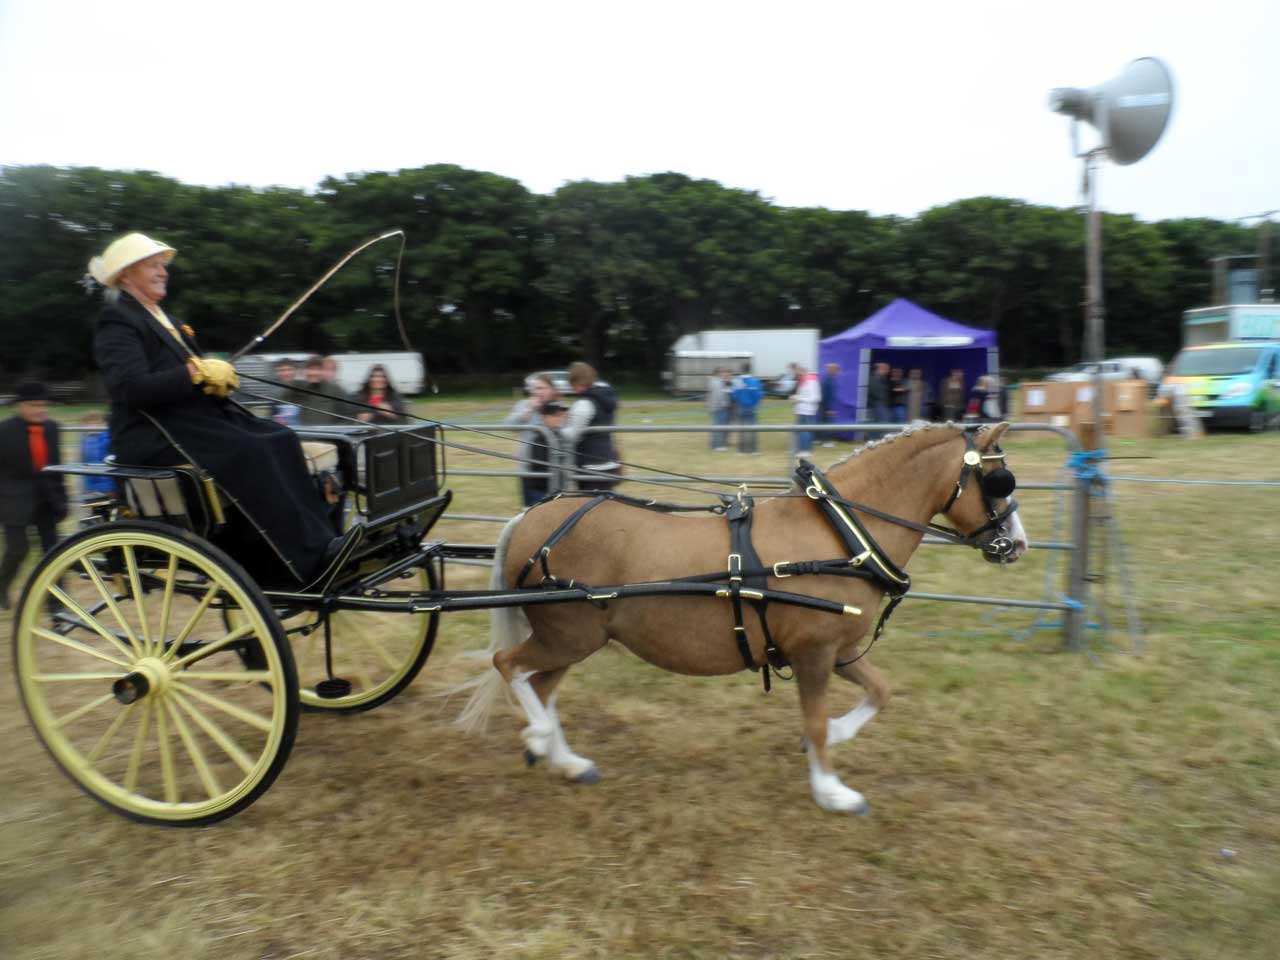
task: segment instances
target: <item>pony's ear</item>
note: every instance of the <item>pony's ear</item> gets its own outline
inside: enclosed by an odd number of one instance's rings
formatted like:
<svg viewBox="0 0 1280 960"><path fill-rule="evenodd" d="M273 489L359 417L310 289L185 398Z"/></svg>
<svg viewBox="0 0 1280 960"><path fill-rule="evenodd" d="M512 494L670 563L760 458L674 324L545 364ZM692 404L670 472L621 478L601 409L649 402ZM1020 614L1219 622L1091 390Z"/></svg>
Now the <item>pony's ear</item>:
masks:
<svg viewBox="0 0 1280 960"><path fill-rule="evenodd" d="M979 432L976 439L976 446L981 451L987 451L997 443L1010 426L1009 422L1000 422L983 429Z"/></svg>

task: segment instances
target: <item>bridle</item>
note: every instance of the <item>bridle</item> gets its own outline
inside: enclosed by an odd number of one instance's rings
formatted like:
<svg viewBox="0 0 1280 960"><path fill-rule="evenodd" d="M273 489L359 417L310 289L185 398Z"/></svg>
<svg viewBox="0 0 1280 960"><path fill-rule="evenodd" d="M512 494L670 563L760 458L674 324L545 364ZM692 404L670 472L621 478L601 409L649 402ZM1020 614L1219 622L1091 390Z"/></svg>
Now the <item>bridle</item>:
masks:
<svg viewBox="0 0 1280 960"><path fill-rule="evenodd" d="M1007 520L1017 508L1017 503L1011 496L1016 486L1016 479L1007 466L1005 454L998 444L992 448L993 452L984 454L975 447L972 432L966 431L964 435L966 446L959 477L952 493L940 512L946 514L963 493L971 475L976 474L987 522L967 534L938 524L928 524L934 531L951 539L982 550L986 558L994 562L1004 562L1017 548L1008 534ZM986 471L982 465L988 461L999 461L999 467ZM996 500L1006 500L1004 510L999 509Z"/></svg>

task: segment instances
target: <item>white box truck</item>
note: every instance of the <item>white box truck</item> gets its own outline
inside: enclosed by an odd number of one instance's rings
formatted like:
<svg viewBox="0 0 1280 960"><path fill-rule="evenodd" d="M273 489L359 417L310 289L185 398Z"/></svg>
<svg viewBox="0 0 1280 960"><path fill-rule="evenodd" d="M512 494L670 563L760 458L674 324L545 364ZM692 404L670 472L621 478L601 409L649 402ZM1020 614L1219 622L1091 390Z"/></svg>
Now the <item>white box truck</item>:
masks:
<svg viewBox="0 0 1280 960"><path fill-rule="evenodd" d="M697 354L752 355L750 372L762 380L774 380L786 373L788 363L797 363L812 371L816 370L820 331L816 328L773 328L762 329L707 330L682 336L672 346L668 354L666 378L670 389L675 390L676 372L679 367L689 365Z"/></svg>

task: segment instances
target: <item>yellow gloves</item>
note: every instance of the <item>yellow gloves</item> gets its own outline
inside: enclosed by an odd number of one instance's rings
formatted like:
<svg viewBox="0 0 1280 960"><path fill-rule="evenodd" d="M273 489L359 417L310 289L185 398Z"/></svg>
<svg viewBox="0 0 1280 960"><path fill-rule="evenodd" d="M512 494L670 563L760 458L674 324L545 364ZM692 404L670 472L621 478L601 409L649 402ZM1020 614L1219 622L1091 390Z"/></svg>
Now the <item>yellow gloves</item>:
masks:
<svg viewBox="0 0 1280 960"><path fill-rule="evenodd" d="M192 358L195 369L192 373L193 384L201 385L205 394L222 398L228 397L239 385L239 378L233 366L224 360L208 358Z"/></svg>

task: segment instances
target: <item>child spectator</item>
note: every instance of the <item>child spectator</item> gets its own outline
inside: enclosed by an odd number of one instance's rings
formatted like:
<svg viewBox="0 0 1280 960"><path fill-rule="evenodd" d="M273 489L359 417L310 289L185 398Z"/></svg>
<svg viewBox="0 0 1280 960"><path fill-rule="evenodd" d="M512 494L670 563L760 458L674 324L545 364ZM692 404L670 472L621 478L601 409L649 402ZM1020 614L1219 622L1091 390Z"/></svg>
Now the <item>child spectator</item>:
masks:
<svg viewBox="0 0 1280 960"><path fill-rule="evenodd" d="M101 411L89 411L82 415L78 423L87 430L82 435L80 445L80 460L85 463L104 463L110 449L110 434L106 427L105 419ZM84 476L83 481L83 493L86 499L92 499L103 496L113 497L116 493L114 481L106 477Z"/></svg>

